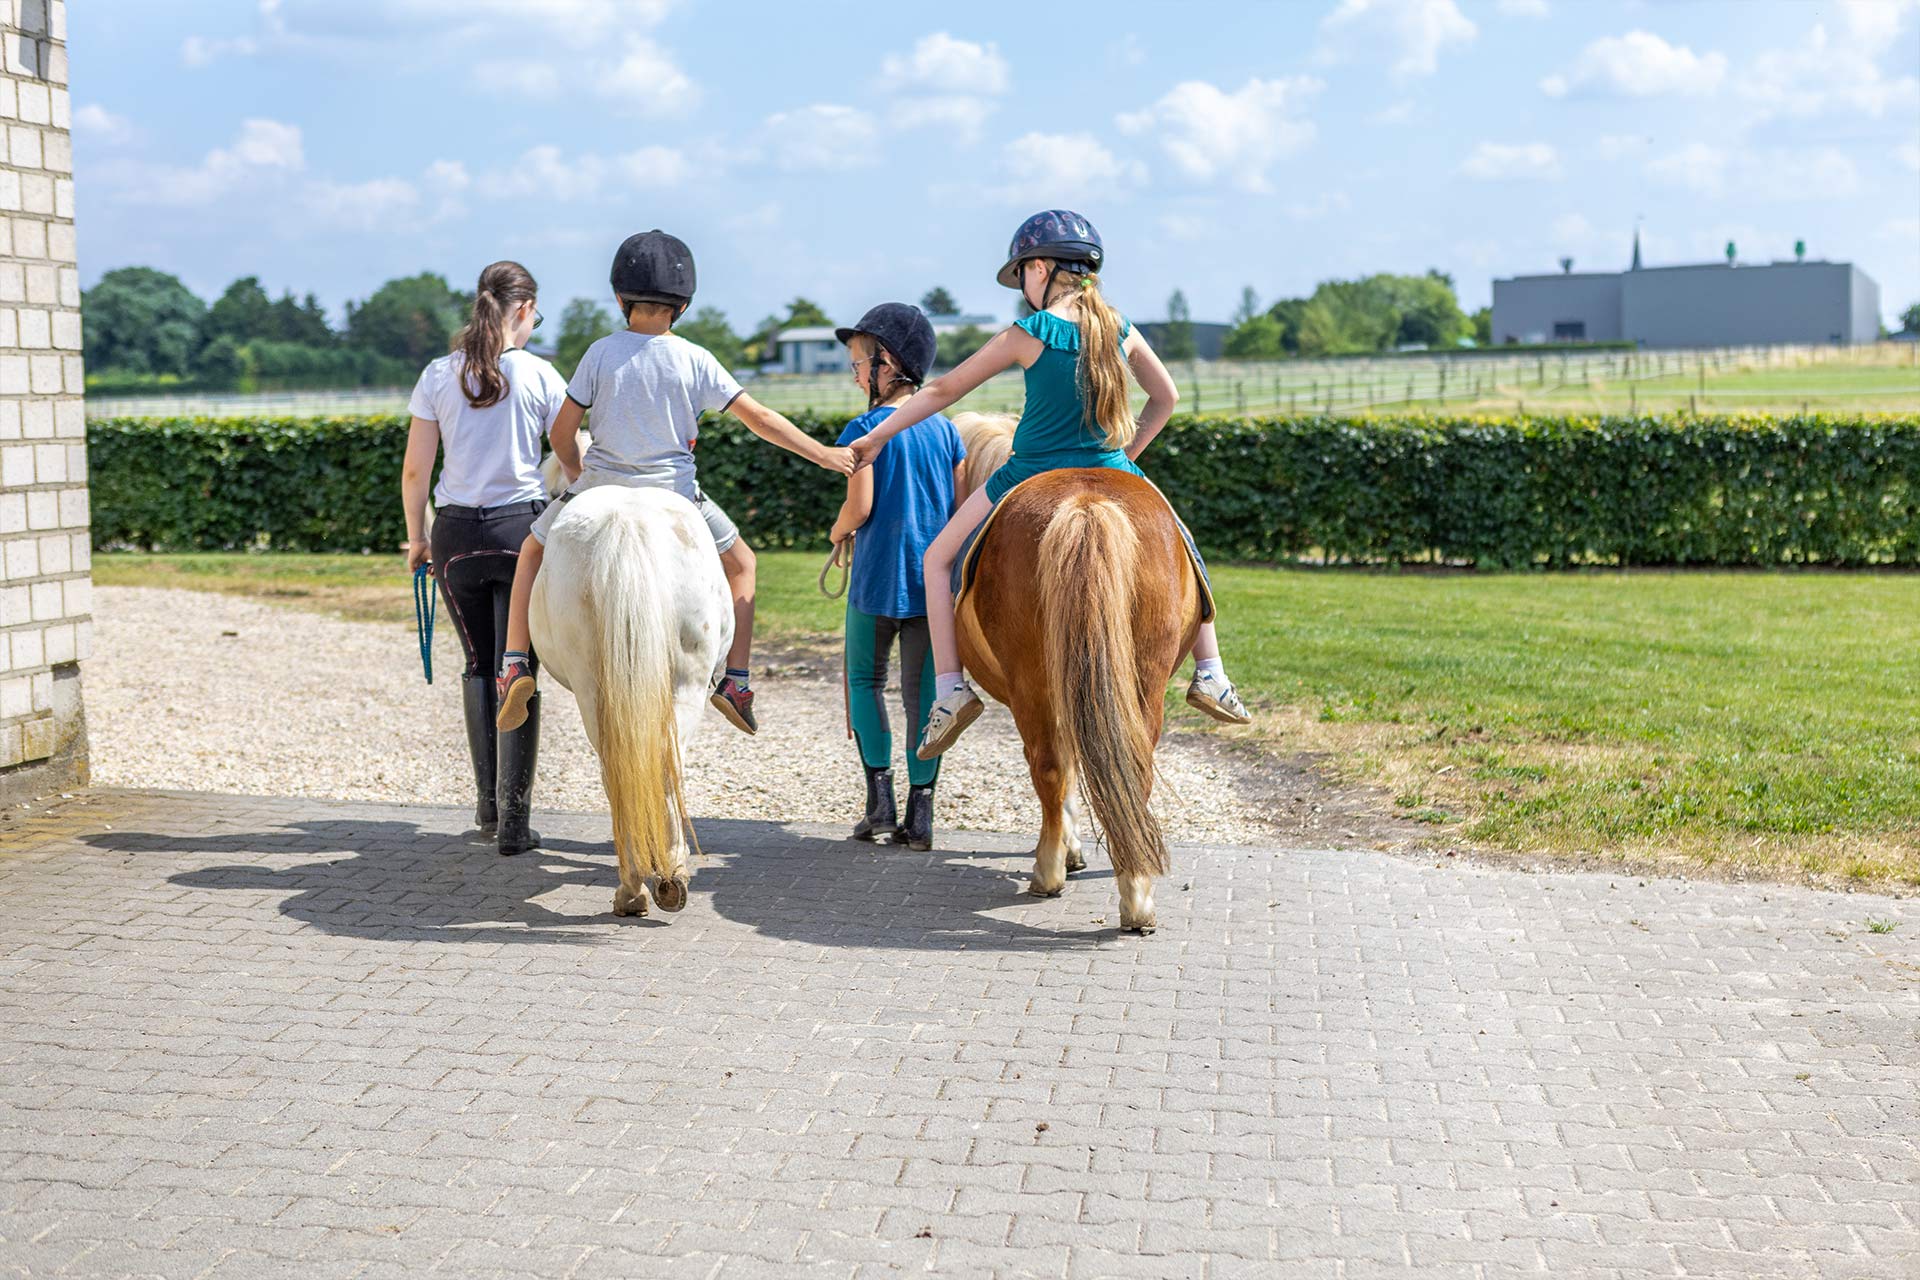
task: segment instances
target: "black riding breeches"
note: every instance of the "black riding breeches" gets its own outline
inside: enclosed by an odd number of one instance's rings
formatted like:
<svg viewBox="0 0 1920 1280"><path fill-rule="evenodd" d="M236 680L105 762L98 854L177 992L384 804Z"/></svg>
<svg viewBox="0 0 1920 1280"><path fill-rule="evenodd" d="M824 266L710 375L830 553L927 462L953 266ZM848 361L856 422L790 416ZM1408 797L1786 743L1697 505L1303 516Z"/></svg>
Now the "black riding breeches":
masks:
<svg viewBox="0 0 1920 1280"><path fill-rule="evenodd" d="M431 553L435 574L464 651L468 676L497 674L505 644L511 591L520 548L534 520L547 504L544 500L490 508L452 507L438 509L431 535Z"/></svg>

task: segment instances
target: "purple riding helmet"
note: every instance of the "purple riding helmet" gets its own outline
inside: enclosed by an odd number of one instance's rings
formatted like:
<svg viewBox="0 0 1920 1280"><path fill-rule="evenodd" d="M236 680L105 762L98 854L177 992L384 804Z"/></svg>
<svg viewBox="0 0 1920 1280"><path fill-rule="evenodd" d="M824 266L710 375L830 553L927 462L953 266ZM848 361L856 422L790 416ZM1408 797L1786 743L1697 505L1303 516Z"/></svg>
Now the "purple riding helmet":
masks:
<svg viewBox="0 0 1920 1280"><path fill-rule="evenodd" d="M1047 258L1060 263L1062 269L1074 274L1100 271L1104 260L1104 248L1098 232L1086 218L1072 210L1054 209L1032 215L1018 227L1010 244L1007 260L996 276L997 282L1004 287L1019 289L1019 268L1024 259Z"/></svg>

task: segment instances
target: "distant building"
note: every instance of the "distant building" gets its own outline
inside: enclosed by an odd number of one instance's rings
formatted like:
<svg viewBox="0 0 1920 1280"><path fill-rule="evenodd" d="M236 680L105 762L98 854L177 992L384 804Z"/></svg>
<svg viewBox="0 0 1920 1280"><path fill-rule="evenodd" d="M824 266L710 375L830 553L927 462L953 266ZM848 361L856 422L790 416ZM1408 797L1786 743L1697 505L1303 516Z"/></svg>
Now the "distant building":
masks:
<svg viewBox="0 0 1920 1280"><path fill-rule="evenodd" d="M1748 266L1729 262L1644 268L1636 235L1631 268L1623 272L1545 274L1493 281L1492 343L1632 341L1648 349L1781 344L1857 344L1878 340L1881 299L1877 283L1850 263L1798 260Z"/></svg>
<svg viewBox="0 0 1920 1280"><path fill-rule="evenodd" d="M810 374L838 371L847 367L846 349L840 345L831 326L807 326L780 331L775 340L776 358L762 366L763 371L771 373Z"/></svg>
<svg viewBox="0 0 1920 1280"><path fill-rule="evenodd" d="M849 366L846 350L836 339L836 326L808 326L783 330L774 338L775 357L760 368L765 373L815 374L843 371ZM936 336L973 327L991 332L1001 327L1001 321L992 315L970 314L929 316Z"/></svg>

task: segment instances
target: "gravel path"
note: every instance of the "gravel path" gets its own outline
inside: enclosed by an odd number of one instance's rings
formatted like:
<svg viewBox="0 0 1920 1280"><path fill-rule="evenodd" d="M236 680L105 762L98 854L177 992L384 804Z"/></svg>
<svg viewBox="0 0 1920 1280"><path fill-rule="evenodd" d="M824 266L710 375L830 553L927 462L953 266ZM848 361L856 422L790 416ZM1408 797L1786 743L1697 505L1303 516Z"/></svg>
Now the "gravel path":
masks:
<svg viewBox="0 0 1920 1280"><path fill-rule="evenodd" d="M352 622L214 594L146 588L96 589L96 659L88 665L86 688L94 781L105 785L403 803L468 803L472 792L458 694L459 651L450 626L437 628L434 686L422 681L412 627ZM865 797L854 747L845 735L842 692L830 659L788 655L782 660L755 659L760 735L738 735L716 713L693 747L688 792L695 816L851 824ZM1171 840L1215 843L1267 841L1282 835L1326 845L1399 843L1414 832L1384 829L1368 793L1332 791L1304 768L1234 750L1217 735L1175 731L1163 740L1156 802ZM1039 816L1010 714L991 703L987 712L948 757L939 794L938 828L1037 832ZM603 812L599 774L570 693L549 680L535 809Z"/></svg>

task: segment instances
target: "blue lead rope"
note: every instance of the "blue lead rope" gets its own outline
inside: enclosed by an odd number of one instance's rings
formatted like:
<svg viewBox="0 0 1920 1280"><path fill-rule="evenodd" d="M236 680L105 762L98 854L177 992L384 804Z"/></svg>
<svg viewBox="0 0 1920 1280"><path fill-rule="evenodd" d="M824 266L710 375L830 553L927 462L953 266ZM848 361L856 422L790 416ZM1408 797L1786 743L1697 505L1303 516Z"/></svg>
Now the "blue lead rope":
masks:
<svg viewBox="0 0 1920 1280"><path fill-rule="evenodd" d="M413 584L420 655L426 682L430 685L433 680L431 649L433 632L437 611L437 595L429 566L423 564L415 569Z"/></svg>

